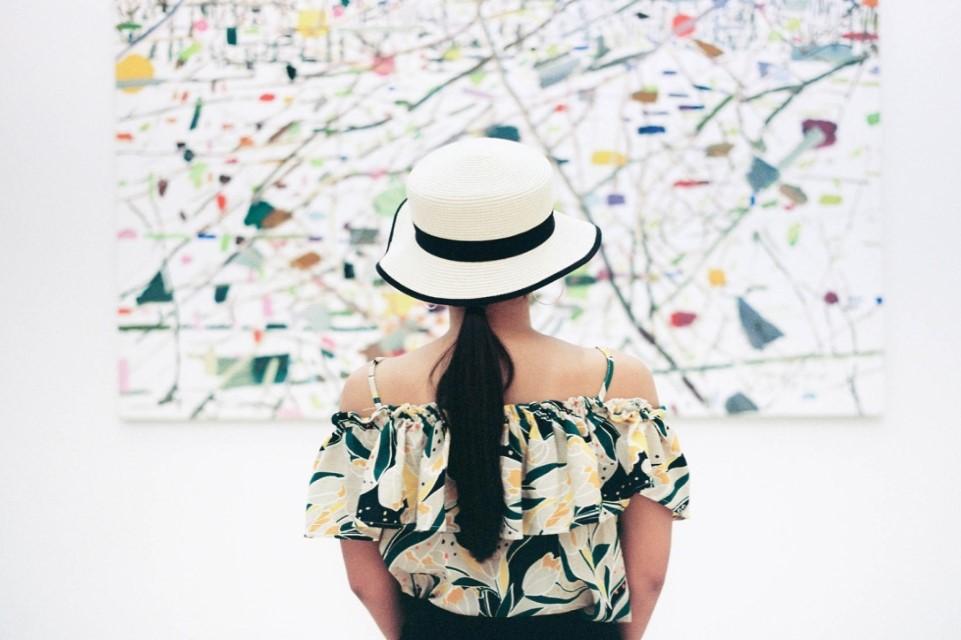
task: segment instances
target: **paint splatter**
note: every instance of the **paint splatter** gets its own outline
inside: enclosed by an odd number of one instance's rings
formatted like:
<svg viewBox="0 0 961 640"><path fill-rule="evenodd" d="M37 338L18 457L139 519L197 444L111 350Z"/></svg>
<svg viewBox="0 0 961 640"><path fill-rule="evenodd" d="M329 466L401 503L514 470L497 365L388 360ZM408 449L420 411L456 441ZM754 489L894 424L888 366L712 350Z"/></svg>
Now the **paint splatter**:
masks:
<svg viewBox="0 0 961 640"><path fill-rule="evenodd" d="M784 335L777 327L763 317L741 297L737 297L738 312L742 327L749 342L754 349L762 350L770 343Z"/></svg>

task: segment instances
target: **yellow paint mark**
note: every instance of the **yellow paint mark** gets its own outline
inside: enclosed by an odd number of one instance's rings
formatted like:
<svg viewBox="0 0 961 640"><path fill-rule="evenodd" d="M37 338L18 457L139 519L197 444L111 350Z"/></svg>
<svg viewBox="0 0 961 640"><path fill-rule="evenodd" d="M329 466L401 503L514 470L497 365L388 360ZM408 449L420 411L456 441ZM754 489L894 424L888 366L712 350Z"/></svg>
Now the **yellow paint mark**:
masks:
<svg viewBox="0 0 961 640"><path fill-rule="evenodd" d="M136 54L132 54L125 57L116 64L115 71L115 75L117 83L135 83L131 86L125 86L120 89L126 93L136 93L142 90L143 87L136 83L145 83L154 78L154 68L150 60L143 56Z"/></svg>
<svg viewBox="0 0 961 640"><path fill-rule="evenodd" d="M316 38L324 36L328 33L327 17L325 12L321 10L301 10L298 14L296 30L305 38Z"/></svg>
<svg viewBox="0 0 961 640"><path fill-rule="evenodd" d="M591 162L598 165L608 165L612 164L620 166L626 164L626 157L622 154L616 151L610 150L599 150L592 153Z"/></svg>
<svg viewBox="0 0 961 640"><path fill-rule="evenodd" d="M716 287L724 286L727 282L726 278L726 274L723 269L713 268L708 271L708 280L710 285Z"/></svg>

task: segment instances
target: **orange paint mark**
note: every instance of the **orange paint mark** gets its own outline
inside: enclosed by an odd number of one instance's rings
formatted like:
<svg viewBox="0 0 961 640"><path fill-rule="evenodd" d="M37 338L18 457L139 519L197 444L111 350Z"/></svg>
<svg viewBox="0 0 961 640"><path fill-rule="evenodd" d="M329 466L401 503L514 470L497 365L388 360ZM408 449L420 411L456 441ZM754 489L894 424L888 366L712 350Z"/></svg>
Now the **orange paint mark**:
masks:
<svg viewBox="0 0 961 640"><path fill-rule="evenodd" d="M134 139L132 134L128 132L118 132L116 135L116 139L119 141L123 141L128 142Z"/></svg>
<svg viewBox="0 0 961 640"><path fill-rule="evenodd" d="M216 204L218 208L222 214L226 211L226 196L222 193L218 193L216 196Z"/></svg>
<svg viewBox="0 0 961 640"><path fill-rule="evenodd" d="M259 100L263 102L270 102L274 100L276 96L274 94L270 93L264 93L259 96Z"/></svg>
<svg viewBox="0 0 961 640"><path fill-rule="evenodd" d="M255 329L253 332L253 336L255 343L259 344L262 340L263 335L263 331L259 329Z"/></svg>
<svg viewBox="0 0 961 640"><path fill-rule="evenodd" d="M117 309L118 316L119 315L129 315L133 312L131 308L126 307L122 307Z"/></svg>

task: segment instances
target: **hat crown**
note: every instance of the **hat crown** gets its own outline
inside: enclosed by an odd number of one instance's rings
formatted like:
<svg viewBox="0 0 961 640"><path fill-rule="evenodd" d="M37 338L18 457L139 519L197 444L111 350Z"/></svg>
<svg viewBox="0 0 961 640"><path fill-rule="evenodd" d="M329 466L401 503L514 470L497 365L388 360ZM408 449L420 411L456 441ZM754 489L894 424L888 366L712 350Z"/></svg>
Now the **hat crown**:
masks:
<svg viewBox="0 0 961 640"><path fill-rule="evenodd" d="M525 144L500 138L481 137L461 139L433 150L419 160L408 175L406 189L411 218L415 225L429 234L452 240L488 240L512 236L528 230L543 222L553 211L553 169L549 160L537 150Z"/></svg>

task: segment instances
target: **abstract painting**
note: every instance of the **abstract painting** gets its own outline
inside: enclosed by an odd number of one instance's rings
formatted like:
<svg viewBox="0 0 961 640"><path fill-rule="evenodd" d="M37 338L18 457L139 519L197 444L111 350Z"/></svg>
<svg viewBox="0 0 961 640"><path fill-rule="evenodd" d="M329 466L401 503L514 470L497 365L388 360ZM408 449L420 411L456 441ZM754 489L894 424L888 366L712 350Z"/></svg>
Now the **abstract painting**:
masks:
<svg viewBox="0 0 961 640"><path fill-rule="evenodd" d="M872 415L882 411L882 321L878 0L667 0L266 2L254 0L197 2L116 0L116 198L118 389L121 415L134 419L277 420L322 418L335 409L344 376L370 358L412 350L447 330L443 312L392 289L374 272L411 165L430 150L464 136L494 136L521 141L542 151L556 166L556 208L602 227L603 249L531 309L537 329L586 346L607 345L642 358L656 375L661 401L678 416Z"/></svg>

